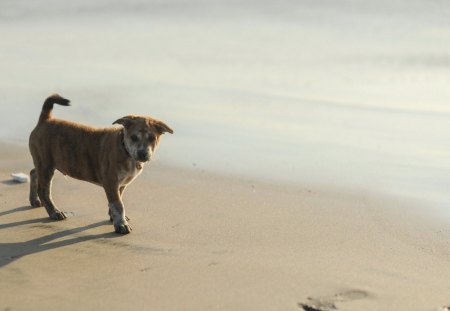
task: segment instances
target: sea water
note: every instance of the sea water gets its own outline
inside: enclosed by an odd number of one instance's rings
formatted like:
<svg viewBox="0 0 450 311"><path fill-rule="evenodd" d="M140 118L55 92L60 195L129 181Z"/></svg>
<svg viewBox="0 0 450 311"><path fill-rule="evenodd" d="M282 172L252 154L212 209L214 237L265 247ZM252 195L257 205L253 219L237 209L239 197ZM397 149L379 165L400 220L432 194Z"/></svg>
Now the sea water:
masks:
<svg viewBox="0 0 450 311"><path fill-rule="evenodd" d="M363 1L352 0L336 1L138 1L78 1L70 3L45 0L32 3L28 1L0 2L0 139L17 141L26 145L29 133L35 124L43 101L50 93L57 92L72 100L73 107L55 107L55 116L101 127L108 126L119 117L129 114L151 115L167 122L176 132L164 138L156 160L172 165L222 173L290 182L311 183L370 191L382 191L419 198L441 206L449 205L450 160L450 4L445 1L407 1L403 0Z"/></svg>

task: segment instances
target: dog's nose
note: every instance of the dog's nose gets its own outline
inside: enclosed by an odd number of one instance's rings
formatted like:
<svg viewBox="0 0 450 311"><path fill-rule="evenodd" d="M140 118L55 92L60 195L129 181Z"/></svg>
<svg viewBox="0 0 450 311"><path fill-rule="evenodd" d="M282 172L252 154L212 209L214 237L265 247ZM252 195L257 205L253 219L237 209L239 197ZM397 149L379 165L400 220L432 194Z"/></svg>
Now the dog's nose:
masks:
<svg viewBox="0 0 450 311"><path fill-rule="evenodd" d="M143 150L139 150L137 154L139 159L139 160L144 161L148 161L149 159L149 155L147 151Z"/></svg>

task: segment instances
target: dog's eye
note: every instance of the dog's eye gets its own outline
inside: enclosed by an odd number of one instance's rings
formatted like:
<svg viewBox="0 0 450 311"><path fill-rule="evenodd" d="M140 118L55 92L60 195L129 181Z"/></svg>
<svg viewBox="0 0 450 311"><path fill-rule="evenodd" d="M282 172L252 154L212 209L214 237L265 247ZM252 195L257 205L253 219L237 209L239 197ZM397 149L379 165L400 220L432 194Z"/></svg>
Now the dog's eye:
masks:
<svg viewBox="0 0 450 311"><path fill-rule="evenodd" d="M155 137L153 136L149 136L148 139L149 142L153 142L155 139Z"/></svg>
<svg viewBox="0 0 450 311"><path fill-rule="evenodd" d="M138 137L135 135L131 135L131 137L130 137L133 142L137 142L138 141Z"/></svg>

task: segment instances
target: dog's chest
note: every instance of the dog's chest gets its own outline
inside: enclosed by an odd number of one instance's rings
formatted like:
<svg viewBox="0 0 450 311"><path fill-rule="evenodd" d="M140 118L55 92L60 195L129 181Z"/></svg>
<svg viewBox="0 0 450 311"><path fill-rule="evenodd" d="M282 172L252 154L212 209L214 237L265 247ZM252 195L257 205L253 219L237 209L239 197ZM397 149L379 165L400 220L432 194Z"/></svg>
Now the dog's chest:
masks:
<svg viewBox="0 0 450 311"><path fill-rule="evenodd" d="M137 162L133 163L119 171L118 174L118 178L119 184L120 186L124 186L132 182L142 171L143 166L141 163Z"/></svg>

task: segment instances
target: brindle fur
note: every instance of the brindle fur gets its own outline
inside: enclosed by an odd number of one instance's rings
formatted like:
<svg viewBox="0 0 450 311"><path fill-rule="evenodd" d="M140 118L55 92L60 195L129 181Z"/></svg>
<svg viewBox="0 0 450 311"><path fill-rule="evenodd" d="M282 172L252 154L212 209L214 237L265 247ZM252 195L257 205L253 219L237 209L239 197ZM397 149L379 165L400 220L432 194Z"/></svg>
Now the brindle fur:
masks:
<svg viewBox="0 0 450 311"><path fill-rule="evenodd" d="M112 124L119 124L123 126L103 129L99 129L63 120L52 118L51 114L54 103L65 106L69 106L69 100L55 94L46 99L37 125L30 135L29 146L35 168L31 170L30 197L30 204L34 207L44 206L51 219L58 220L66 219L66 215L56 207L51 198L51 184L55 169L74 178L90 182L103 187L109 203L109 214L117 233L128 234L131 230L122 200L123 191L142 171L144 163L150 160L160 140L160 136L165 133L173 133L172 129L164 123L150 117L130 115L117 120Z"/></svg>

